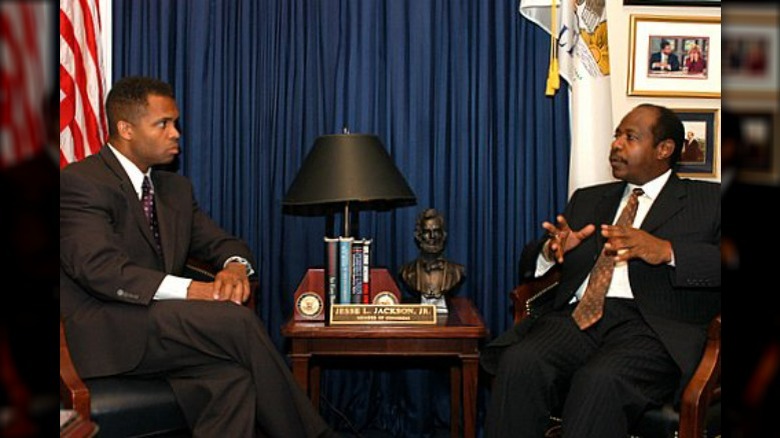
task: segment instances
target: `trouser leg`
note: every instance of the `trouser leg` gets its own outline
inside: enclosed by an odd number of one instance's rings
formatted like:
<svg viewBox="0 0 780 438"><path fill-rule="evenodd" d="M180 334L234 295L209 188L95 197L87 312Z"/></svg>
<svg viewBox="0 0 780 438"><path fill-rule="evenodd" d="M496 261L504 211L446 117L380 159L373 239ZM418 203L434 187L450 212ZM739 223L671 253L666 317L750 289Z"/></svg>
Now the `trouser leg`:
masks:
<svg viewBox="0 0 780 438"><path fill-rule="evenodd" d="M632 301L622 299L608 300L603 320L591 329L601 342L599 349L573 376L562 414L564 437L581 438L626 438L632 424L637 421L648 406L662 404L670 399L679 382L681 372L653 331L644 321Z"/></svg>
<svg viewBox="0 0 780 438"><path fill-rule="evenodd" d="M541 438L548 424L551 411L560 404L560 398L565 389L572 374L594 350L595 345L591 339L577 328L570 316L570 309L544 316L535 322L521 341L509 347L502 353L492 391L491 401L485 424L486 436L498 438L511 436L521 438Z"/></svg>
<svg viewBox="0 0 780 438"><path fill-rule="evenodd" d="M234 387L242 381L253 388L240 391L243 397L255 397L251 402L241 396L232 397L224 402L245 413L247 404L255 407L255 414L250 421L249 429L256 427L265 435L272 437L315 437L327 431L327 426L294 380L286 364L271 341L259 319L249 309L230 303L222 303L191 301L159 301L150 307L152 333L145 358L134 373L166 372L173 376L172 385L183 410L189 411L188 416L211 417L211 411L201 408L202 402L197 402L194 407L189 407L188 393L202 391L205 380L175 378L182 368L197 367L218 368L220 363L231 369L242 368L248 377L242 380L235 372L227 372L233 378L213 377L214 384L224 387L219 392L228 391L224 386ZM184 389L190 385L197 389ZM229 436L225 431L220 435Z"/></svg>

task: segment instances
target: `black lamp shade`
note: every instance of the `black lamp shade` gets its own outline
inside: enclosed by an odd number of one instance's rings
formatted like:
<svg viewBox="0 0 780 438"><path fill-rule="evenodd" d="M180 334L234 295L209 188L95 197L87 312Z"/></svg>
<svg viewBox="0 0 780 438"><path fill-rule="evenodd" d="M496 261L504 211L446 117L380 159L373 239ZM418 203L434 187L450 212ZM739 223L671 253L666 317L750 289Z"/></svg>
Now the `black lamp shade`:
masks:
<svg viewBox="0 0 780 438"><path fill-rule="evenodd" d="M377 136L364 134L337 134L318 137L282 201L285 206L300 206L335 203L383 203L389 201L402 204L416 202L415 196L405 179L396 166Z"/></svg>

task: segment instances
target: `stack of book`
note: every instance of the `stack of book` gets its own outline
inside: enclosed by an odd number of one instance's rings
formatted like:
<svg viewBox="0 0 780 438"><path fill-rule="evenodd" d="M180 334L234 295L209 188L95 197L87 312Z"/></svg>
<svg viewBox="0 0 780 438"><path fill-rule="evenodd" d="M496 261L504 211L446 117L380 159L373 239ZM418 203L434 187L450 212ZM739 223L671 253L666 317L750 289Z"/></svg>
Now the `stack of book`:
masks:
<svg viewBox="0 0 780 438"><path fill-rule="evenodd" d="M370 251L372 239L356 239L352 237L342 237L334 238L324 237L326 253L325 288L329 304L370 304Z"/></svg>

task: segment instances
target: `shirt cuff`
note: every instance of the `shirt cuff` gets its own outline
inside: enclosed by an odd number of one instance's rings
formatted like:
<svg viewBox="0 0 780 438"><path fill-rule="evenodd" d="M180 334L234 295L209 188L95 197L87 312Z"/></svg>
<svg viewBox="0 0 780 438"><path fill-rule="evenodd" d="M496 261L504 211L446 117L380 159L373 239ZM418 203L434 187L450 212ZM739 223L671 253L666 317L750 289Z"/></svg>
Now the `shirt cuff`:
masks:
<svg viewBox="0 0 780 438"><path fill-rule="evenodd" d="M166 276L161 283L157 291L153 297L154 300L160 300L187 299L187 290L192 281L191 279L179 277L171 275L166 275Z"/></svg>
<svg viewBox="0 0 780 438"><path fill-rule="evenodd" d="M549 243L549 239L544 245L537 258L536 269L534 276L539 277L546 273L550 269L557 263L553 260L548 260L544 255L547 250L547 247Z"/></svg>
<svg viewBox="0 0 780 438"><path fill-rule="evenodd" d="M237 262L243 264L246 268L246 275L251 276L255 272L253 268L249 262L245 258L238 256L231 256L224 262L223 267L224 269L230 262Z"/></svg>

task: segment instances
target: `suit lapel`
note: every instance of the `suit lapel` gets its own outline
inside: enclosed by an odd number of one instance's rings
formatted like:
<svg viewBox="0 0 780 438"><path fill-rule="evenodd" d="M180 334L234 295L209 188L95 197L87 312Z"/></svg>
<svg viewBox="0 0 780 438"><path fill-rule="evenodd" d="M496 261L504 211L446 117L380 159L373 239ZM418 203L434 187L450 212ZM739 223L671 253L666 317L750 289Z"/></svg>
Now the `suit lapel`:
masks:
<svg viewBox="0 0 780 438"><path fill-rule="evenodd" d="M686 196L686 191L684 185L677 175L673 173L664 187L663 187L644 220L640 228L645 231L651 233L666 222L684 208L684 200Z"/></svg>
<svg viewBox="0 0 780 438"><path fill-rule="evenodd" d="M596 229L595 233L596 237L596 247L597 253L600 253L603 246L606 242L602 234L600 228L601 224L612 224L615 219L622 195L625 188L625 183L611 186L604 193L596 206L596 221L595 223Z"/></svg>
<svg viewBox="0 0 780 438"><path fill-rule="evenodd" d="M156 245L137 193L123 168L108 146L104 146L99 153L104 162L111 172L115 174L119 182L120 189L130 201L127 203L131 206L130 213L147 242L155 250Z"/></svg>
<svg viewBox="0 0 780 438"><path fill-rule="evenodd" d="M172 200L168 193L164 178L160 178L156 172L152 172L155 189L155 204L160 232L160 237L166 272L172 272L175 258L174 253L177 239L176 236L177 211L172 204Z"/></svg>

